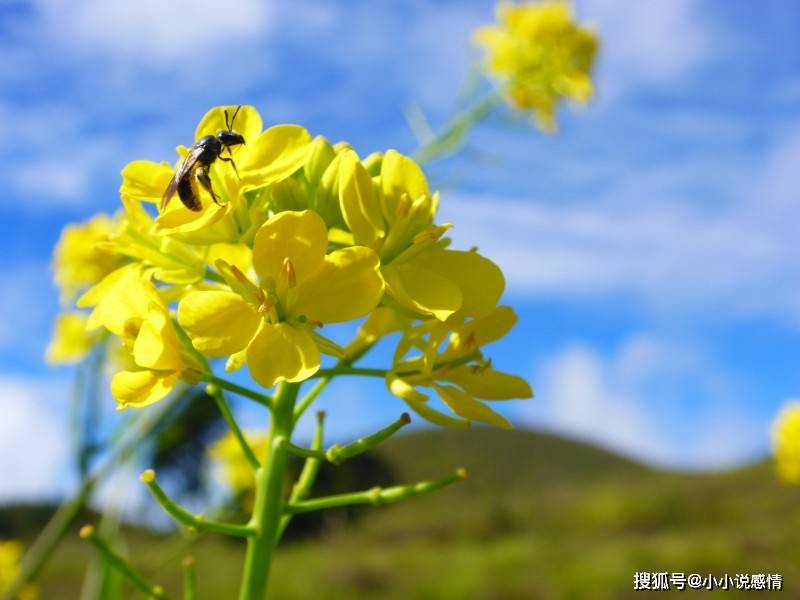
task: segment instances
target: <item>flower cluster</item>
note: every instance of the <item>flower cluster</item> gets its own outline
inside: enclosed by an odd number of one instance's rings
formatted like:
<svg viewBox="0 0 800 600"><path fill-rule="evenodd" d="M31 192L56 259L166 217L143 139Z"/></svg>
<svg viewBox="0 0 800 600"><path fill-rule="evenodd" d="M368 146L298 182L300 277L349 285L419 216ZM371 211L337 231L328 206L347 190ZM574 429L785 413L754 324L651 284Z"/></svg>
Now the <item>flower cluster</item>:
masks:
<svg viewBox="0 0 800 600"><path fill-rule="evenodd" d="M14 540L0 540L0 594L7 591L17 577L19 572L19 565L23 552L23 548L22 544ZM19 600L37 600L39 597L38 589L33 584L26 584L17 593L15 597Z"/></svg>
<svg viewBox="0 0 800 600"><path fill-rule="evenodd" d="M786 405L779 414L773 427L773 448L778 476L783 482L796 485L800 483L800 401L795 401Z"/></svg>
<svg viewBox="0 0 800 600"><path fill-rule="evenodd" d="M253 107L241 107L235 124L246 143L231 150L233 162L218 159L210 165L210 179L220 203L198 185L199 212L186 207L176 198L160 207L162 195L189 150L179 146L176 165L137 160L122 169L121 211L66 229L56 251L55 272L66 302L78 295L77 306L60 317L48 355L53 362L73 361L110 334L122 350L110 388L120 407L140 407L159 400L180 384L214 380L213 359L224 359L228 373L245 366L253 380L267 389L282 382L301 382L317 375L326 360L347 367L385 336L398 338L393 364L384 372L388 388L422 416L440 424L463 425L475 420L505 426L509 425L484 402L532 396L525 380L494 370L482 348L506 334L516 321L511 308L497 305L505 287L502 270L475 250L453 250L446 231L452 226L435 222L439 200L416 161L393 150L361 158L347 143L332 144L296 125L278 125L264 130L261 118ZM327 325L365 319L353 342L344 348L325 335ZM195 132L197 141L224 127L224 106L206 113ZM435 410L421 388L431 388L456 417Z"/></svg>
<svg viewBox="0 0 800 600"><path fill-rule="evenodd" d="M517 4L503 2L497 6L497 25L483 26L475 33L475 41L487 50L486 68L500 80L510 103L518 109L532 112L538 125L544 130L551 131L556 127L555 113L560 101L565 98L585 104L593 94L591 73L598 47L596 34L590 29L578 26L574 21L571 8L566 2L552 2Z"/></svg>

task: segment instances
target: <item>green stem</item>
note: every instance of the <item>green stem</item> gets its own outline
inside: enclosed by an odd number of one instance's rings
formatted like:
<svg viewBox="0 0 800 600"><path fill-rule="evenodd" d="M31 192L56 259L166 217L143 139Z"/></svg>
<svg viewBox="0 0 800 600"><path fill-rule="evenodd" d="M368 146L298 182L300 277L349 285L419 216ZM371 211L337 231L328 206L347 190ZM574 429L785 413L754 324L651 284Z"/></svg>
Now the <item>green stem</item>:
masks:
<svg viewBox="0 0 800 600"><path fill-rule="evenodd" d="M142 473L141 479L148 487L155 498L168 514L181 524L199 531L210 531L225 535L237 537L245 537L254 535L254 529L247 525L240 525L221 522L207 519L201 515L194 515L171 499L158 484L155 478L155 471L148 469Z"/></svg>
<svg viewBox="0 0 800 600"><path fill-rule="evenodd" d="M239 395L253 400L271 409L274 399L268 396L259 393L253 390L230 381L223 379L212 374L209 374L207 381L220 387L221 388Z"/></svg>
<svg viewBox="0 0 800 600"><path fill-rule="evenodd" d="M268 454L263 462L263 466L256 471L256 489L253 513L249 524L254 530L254 535L248 538L240 600L263 600L267 587L269 571L284 506L283 493L283 486L289 455L287 447L291 440L294 424L294 408L300 384L282 382L278 387L273 402L273 408L268 437Z"/></svg>
<svg viewBox="0 0 800 600"><path fill-rule="evenodd" d="M195 562L192 557L187 557L182 561L183 579L183 600L196 600L196 585Z"/></svg>
<svg viewBox="0 0 800 600"><path fill-rule="evenodd" d="M407 369L409 370L352 367L346 365L323 369L319 369L312 377L316 377L331 378L337 376L365 376L385 378L388 374L392 373L402 377L406 377L423 374L423 371L416 369ZM467 364L481 356L479 352L474 352L467 355L458 357L454 359L438 362L433 365L433 371L446 367L455 368Z"/></svg>
<svg viewBox="0 0 800 600"><path fill-rule="evenodd" d="M400 418L388 426L370 435L364 437L344 446L335 444L325 451L320 448L303 448L290 443L287 447L291 453L301 457L325 460L333 464L338 465L348 459L363 453L378 445L412 421L407 413L403 413Z"/></svg>
<svg viewBox="0 0 800 600"><path fill-rule="evenodd" d="M93 526L87 525L80 530L80 536L92 543L109 565L115 568L122 574L138 589L148 597L158 600L168 600L168 597L161 586L149 584L130 564L125 558L113 551L105 541L98 537Z"/></svg>
<svg viewBox="0 0 800 600"><path fill-rule="evenodd" d="M485 97L452 118L433 138L422 145L413 155L414 159L421 164L443 155L454 152L461 146L472 128L500 104L504 101L505 87L501 86Z"/></svg>
<svg viewBox="0 0 800 600"><path fill-rule="evenodd" d="M332 376L325 376L320 379L298 403L294 411L294 421L297 422L300 418L332 380Z"/></svg>
<svg viewBox="0 0 800 600"><path fill-rule="evenodd" d="M453 475L437 480L425 481L409 485L394 486L387 488L375 487L369 490L335 495L296 502L290 504L285 508L290 514L294 514L358 504L366 504L379 505L391 503L429 493L466 478L466 470L458 469Z"/></svg>
<svg viewBox="0 0 800 600"><path fill-rule="evenodd" d="M346 366L339 366L325 369L319 369L313 377L331 378L335 376L344 375L369 376L372 377L384 377L391 371L386 369L372 368L362 368Z"/></svg>
<svg viewBox="0 0 800 600"><path fill-rule="evenodd" d="M248 462L254 470L260 468L260 463L238 425L227 402L221 389L217 386L213 384L209 384L206 389L207 393L214 398L223 417L237 441Z"/></svg>
<svg viewBox="0 0 800 600"><path fill-rule="evenodd" d="M316 457L308 457L305 462L302 470L292 489L290 496L289 503L294 503L307 498L310 493L317 476L322 460ZM317 423L311 445L311 450L321 450L323 443L325 412L320 410L317 414ZM279 541L292 518L292 514L284 513L281 518L276 543Z"/></svg>

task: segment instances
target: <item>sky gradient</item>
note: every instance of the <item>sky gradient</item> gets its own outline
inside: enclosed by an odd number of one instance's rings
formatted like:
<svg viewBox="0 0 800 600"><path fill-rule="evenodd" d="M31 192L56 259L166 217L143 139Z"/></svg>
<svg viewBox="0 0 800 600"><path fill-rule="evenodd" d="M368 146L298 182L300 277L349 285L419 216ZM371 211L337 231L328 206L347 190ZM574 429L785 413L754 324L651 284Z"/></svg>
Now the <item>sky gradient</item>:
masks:
<svg viewBox="0 0 800 600"><path fill-rule="evenodd" d="M766 454L771 420L784 400L800 395L800 255L797 238L800 213L796 183L800 146L800 9L781 1L585 0L575 3L579 20L594 24L602 40L595 101L586 109L562 110L558 136L544 136L520 117L503 110L477 128L465 153L426 166L431 180L442 192L440 221L454 223L453 237L458 248L476 245L505 269L508 281L505 301L515 305L521 320L511 336L489 349L496 366L528 376L538 398L502 407L519 426L543 427L597 442L653 464L687 469L732 466ZM41 359L59 303L49 270L50 253L64 224L118 209L119 170L132 159L173 160L175 145L190 143L196 123L207 109L218 104L255 104L267 123L295 122L334 141L349 140L361 155L390 148L412 153L416 144L403 111L416 102L434 125L444 123L477 55L469 32L494 18L491 2L232 2L228 8L209 0L112 4L98 0L12 2L0 6L0 178L4 183L2 252L7 270L0 283L0 471L0 500L41 495L60 489L67 450L66 419L71 370L46 368ZM339 381L325 404L335 436L345 438L387 424L403 407L379 385ZM245 407L241 415L251 424L256 417Z"/></svg>

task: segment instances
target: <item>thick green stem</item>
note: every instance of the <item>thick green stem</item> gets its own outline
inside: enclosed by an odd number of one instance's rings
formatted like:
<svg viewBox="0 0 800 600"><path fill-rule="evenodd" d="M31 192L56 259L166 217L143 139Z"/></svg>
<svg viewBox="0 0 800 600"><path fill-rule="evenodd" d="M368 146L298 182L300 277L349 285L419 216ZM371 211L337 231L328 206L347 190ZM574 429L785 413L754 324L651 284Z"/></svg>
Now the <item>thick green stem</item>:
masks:
<svg viewBox="0 0 800 600"><path fill-rule="evenodd" d="M184 600L196 600L196 587L195 562L192 557L187 557L182 561L183 579L183 596Z"/></svg>
<svg viewBox="0 0 800 600"><path fill-rule="evenodd" d="M256 471L256 490L254 506L250 524L255 533L248 539L242 586L240 592L239 600L263 600L266 592L269 572L285 503L283 497L284 480L289 456L288 449L294 427L294 407L300 384L284 383L279 385L273 400L273 407L268 439L268 454L262 462L262 467Z"/></svg>

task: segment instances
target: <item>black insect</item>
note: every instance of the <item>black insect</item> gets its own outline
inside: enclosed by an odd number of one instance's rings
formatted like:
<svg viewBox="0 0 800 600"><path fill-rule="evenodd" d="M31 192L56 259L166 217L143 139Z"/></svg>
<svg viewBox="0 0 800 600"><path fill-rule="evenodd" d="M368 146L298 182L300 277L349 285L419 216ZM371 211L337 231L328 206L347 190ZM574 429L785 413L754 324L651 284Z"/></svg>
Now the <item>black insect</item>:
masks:
<svg viewBox="0 0 800 600"><path fill-rule="evenodd" d="M215 203L220 204L218 199L213 189L209 173L210 167L218 158L223 161L230 162L238 176L238 171L232 157L231 147L244 144L245 140L242 135L233 130L234 121L241 107L238 106L229 121L228 111L224 110L226 129L219 131L215 136L209 135L205 136L192 146L188 154L175 173L163 195L161 203L161 212L165 209L169 202L176 192L184 205L192 211L200 211L202 207L198 194L197 183L201 185L208 191ZM227 157L220 156L226 148L231 156Z"/></svg>

